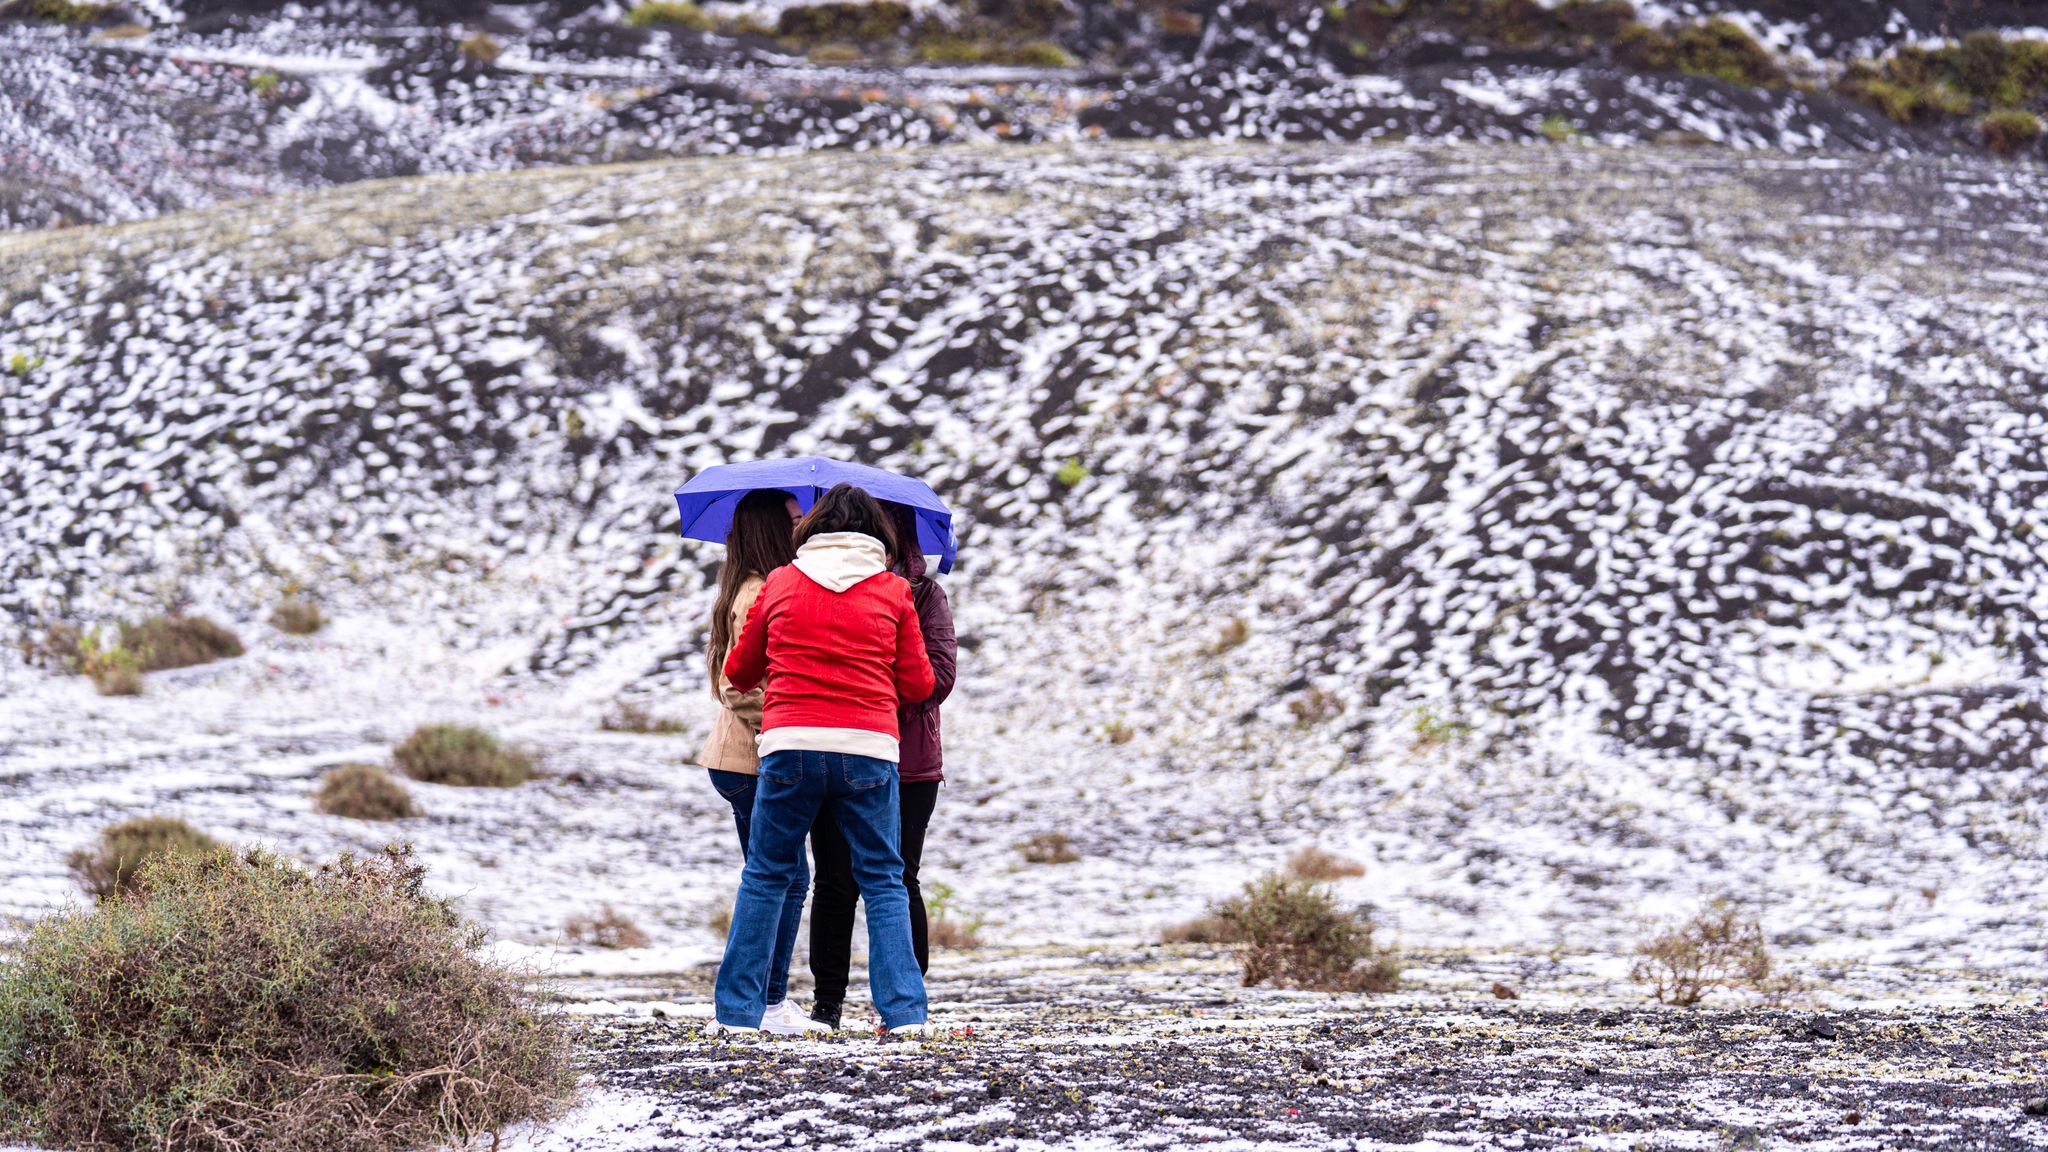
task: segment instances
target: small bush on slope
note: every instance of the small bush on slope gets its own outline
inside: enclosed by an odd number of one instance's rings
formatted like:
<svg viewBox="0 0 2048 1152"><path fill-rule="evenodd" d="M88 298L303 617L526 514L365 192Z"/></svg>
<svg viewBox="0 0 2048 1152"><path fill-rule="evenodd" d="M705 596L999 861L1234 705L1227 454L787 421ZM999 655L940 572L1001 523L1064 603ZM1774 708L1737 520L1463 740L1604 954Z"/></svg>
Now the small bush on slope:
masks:
<svg viewBox="0 0 2048 1152"><path fill-rule="evenodd" d="M973 949L981 946L979 932L986 922L980 917L955 918L955 889L943 883L934 883L929 886L930 895L926 897L928 938L931 947L953 949Z"/></svg>
<svg viewBox="0 0 2048 1152"><path fill-rule="evenodd" d="M1033 864L1065 864L1079 861L1082 857L1065 835L1060 833L1045 833L1031 838L1024 843L1021 850L1025 862Z"/></svg>
<svg viewBox="0 0 2048 1152"><path fill-rule="evenodd" d="M350 764L336 768L325 776L315 797L315 807L320 813L354 819L380 821L414 818L423 814L404 785L379 766L365 764Z"/></svg>
<svg viewBox="0 0 2048 1152"><path fill-rule="evenodd" d="M2014 110L2001 110L1989 114L1979 122L1979 132L1988 147L2000 156L2013 156L2036 143L2043 135L2042 121L2031 113Z"/></svg>
<svg viewBox="0 0 2048 1152"><path fill-rule="evenodd" d="M696 31L709 31L713 26L713 21L698 5L686 2L651 2L637 5L627 15L626 22L629 26L640 28L659 26L679 27Z"/></svg>
<svg viewBox="0 0 2048 1152"><path fill-rule="evenodd" d="M1297 852L1287 861L1287 872L1294 877L1310 881L1330 881L1338 879L1361 877L1367 873L1365 867L1353 860L1327 852L1312 845Z"/></svg>
<svg viewBox="0 0 2048 1152"><path fill-rule="evenodd" d="M474 787L513 787L534 778L532 759L503 745L493 736L476 727L452 725L428 725L418 729L393 751L394 761L405 774L421 782Z"/></svg>
<svg viewBox="0 0 2048 1152"><path fill-rule="evenodd" d="M1359 915L1339 909L1328 886L1300 878L1272 874L1247 885L1242 893L1218 906L1217 916L1237 939L1243 964L1243 983L1335 991L1383 992L1398 986L1399 967L1388 955L1373 948L1371 923Z"/></svg>
<svg viewBox="0 0 2048 1152"><path fill-rule="evenodd" d="M1744 916L1728 901L1715 901L1687 922L1640 945L1630 978L1650 985L1656 1001L1687 1007L1696 1006L1711 989L1746 986L1769 993L1775 991L1770 982L1772 965L1758 921Z"/></svg>
<svg viewBox="0 0 2048 1152"><path fill-rule="evenodd" d="M644 948L650 941L644 931L608 904L604 904L597 916L578 916L568 921L565 927L565 934L572 943L608 949Z"/></svg>
<svg viewBox="0 0 2048 1152"><path fill-rule="evenodd" d="M141 660L141 672L151 672L194 666L243 655L245 650L238 637L230 630L205 617L170 615L150 619L135 625L123 624L120 629L120 647L136 654Z"/></svg>
<svg viewBox="0 0 2048 1152"><path fill-rule="evenodd" d="M279 603L268 620L274 628L289 635L301 636L314 634L321 630L326 622L318 605L301 597L289 597Z"/></svg>
<svg viewBox="0 0 2048 1152"><path fill-rule="evenodd" d="M0 1133L49 1146L96 1152L149 1148L175 1152L380 1152L461 1145L513 1122L553 1115L567 1103L572 1086L565 1029L558 1019L534 1010L515 976L480 959L481 932L422 890L423 869L395 850L376 860L343 859L310 874L267 854L170 855L148 865L135 895L39 923L15 961L0 969Z"/></svg>
<svg viewBox="0 0 2048 1152"><path fill-rule="evenodd" d="M142 868L157 857L173 855L205 855L222 850L220 843L179 818L147 817L105 828L94 848L77 850L69 859L70 867L88 893L101 900L132 889Z"/></svg>

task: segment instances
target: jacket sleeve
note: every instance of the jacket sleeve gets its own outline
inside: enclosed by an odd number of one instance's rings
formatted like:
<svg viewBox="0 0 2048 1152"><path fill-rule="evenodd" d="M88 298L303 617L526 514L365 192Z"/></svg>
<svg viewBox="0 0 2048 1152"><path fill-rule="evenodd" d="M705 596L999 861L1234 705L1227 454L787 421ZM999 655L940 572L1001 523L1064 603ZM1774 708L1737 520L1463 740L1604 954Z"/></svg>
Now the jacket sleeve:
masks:
<svg viewBox="0 0 2048 1152"><path fill-rule="evenodd" d="M769 599L764 590L754 602L745 625L726 660L724 672L731 688L746 694L761 686L767 671L767 642L765 616Z"/></svg>
<svg viewBox="0 0 2048 1152"><path fill-rule="evenodd" d="M722 671L719 687L719 699L743 723L752 731L759 732L762 723L765 698L765 686L758 686L751 691L743 692L733 686L729 677ZM764 582L756 578L743 586L732 607L731 616L731 636L744 637L753 608L759 601Z"/></svg>
<svg viewBox="0 0 2048 1152"><path fill-rule="evenodd" d="M898 615L898 626L895 676L899 699L904 704L918 704L928 699L933 693L935 686L934 674L914 602L908 584L904 582L901 586Z"/></svg>
<svg viewBox="0 0 2048 1152"><path fill-rule="evenodd" d="M926 585L925 602L921 605L917 615L934 678L934 691L922 704L927 709L938 707L948 698L956 683L957 647L953 619L947 594L935 581Z"/></svg>

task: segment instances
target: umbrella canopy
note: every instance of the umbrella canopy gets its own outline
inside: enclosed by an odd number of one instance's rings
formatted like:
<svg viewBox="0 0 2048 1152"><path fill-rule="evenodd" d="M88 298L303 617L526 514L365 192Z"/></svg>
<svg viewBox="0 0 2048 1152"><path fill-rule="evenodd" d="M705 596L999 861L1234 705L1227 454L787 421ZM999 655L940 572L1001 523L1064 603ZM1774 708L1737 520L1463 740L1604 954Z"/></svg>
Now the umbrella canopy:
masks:
<svg viewBox="0 0 2048 1152"><path fill-rule="evenodd" d="M950 510L926 483L870 466L814 457L756 461L716 466L699 473L676 492L683 538L718 543L725 542L737 504L749 492L761 489L779 490L793 496L807 512L820 495L842 482L857 485L878 499L907 506L915 512L921 552L940 557L938 571L951 572L957 553Z"/></svg>

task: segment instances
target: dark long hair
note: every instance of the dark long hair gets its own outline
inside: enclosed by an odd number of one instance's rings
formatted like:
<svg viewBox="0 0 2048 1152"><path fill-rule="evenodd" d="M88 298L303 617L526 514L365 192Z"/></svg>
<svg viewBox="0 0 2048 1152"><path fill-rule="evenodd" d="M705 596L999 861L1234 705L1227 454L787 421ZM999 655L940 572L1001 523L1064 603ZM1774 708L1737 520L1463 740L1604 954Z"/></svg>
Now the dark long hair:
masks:
<svg viewBox="0 0 2048 1152"><path fill-rule="evenodd" d="M897 553L897 544L891 519L876 500L863 489L849 483L842 483L829 490L795 526L792 539L799 548L816 534L850 532L868 535L881 542L892 561Z"/></svg>
<svg viewBox="0 0 2048 1152"><path fill-rule="evenodd" d="M795 550L787 506L788 494L779 490L763 489L750 492L738 503L727 538L725 558L719 574L719 587L711 622L711 638L707 653L713 688L716 693L724 662L736 639L731 621L731 611L742 587L751 577L762 577L794 560Z"/></svg>
<svg viewBox="0 0 2048 1152"><path fill-rule="evenodd" d="M922 548L919 542L916 512L907 505L884 501L882 505L891 522L896 545L890 559L891 568L915 586L926 580L926 566Z"/></svg>

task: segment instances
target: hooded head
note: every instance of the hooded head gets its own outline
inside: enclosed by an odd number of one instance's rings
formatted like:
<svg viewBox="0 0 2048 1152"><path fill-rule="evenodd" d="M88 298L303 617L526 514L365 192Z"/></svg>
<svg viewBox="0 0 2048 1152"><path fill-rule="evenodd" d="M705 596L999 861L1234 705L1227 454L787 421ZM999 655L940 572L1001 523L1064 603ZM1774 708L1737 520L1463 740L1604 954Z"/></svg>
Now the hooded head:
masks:
<svg viewBox="0 0 2048 1152"><path fill-rule="evenodd" d="M859 487L843 483L828 491L796 525L792 536L797 546L796 568L814 582L836 593L843 592L886 570L895 541L889 520L879 503Z"/></svg>

